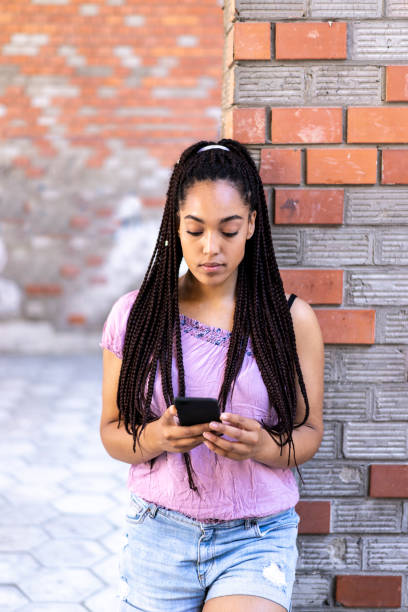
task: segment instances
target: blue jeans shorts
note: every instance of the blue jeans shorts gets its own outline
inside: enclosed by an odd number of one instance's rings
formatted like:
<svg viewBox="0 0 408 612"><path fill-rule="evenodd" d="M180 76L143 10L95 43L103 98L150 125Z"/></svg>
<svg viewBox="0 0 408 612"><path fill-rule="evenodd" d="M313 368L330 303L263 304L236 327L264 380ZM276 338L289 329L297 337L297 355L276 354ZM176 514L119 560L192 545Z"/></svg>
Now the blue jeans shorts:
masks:
<svg viewBox="0 0 408 612"><path fill-rule="evenodd" d="M123 543L119 556L119 612L200 612L205 602L212 598L231 595L249 595L262 597L277 603L284 607L288 612L292 610L291 599L298 553L296 542L300 517L293 507L280 513L260 518L207 522L201 522L176 511L148 502L131 492L124 522Z"/></svg>

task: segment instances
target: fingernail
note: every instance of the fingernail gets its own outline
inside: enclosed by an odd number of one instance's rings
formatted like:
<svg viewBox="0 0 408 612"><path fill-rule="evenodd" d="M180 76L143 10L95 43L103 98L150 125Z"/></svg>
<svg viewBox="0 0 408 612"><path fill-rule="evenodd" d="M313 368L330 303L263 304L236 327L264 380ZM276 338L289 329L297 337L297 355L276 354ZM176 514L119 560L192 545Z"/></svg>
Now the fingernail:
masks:
<svg viewBox="0 0 408 612"><path fill-rule="evenodd" d="M220 424L216 422L210 422L209 425L211 428L216 429L218 428Z"/></svg>

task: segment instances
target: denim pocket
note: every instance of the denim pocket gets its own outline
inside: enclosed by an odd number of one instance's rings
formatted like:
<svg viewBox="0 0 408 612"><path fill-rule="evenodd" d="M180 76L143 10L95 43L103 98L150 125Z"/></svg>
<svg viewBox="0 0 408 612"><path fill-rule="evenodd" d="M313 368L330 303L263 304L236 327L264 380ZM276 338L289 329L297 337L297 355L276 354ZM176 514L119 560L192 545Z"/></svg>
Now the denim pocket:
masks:
<svg viewBox="0 0 408 612"><path fill-rule="evenodd" d="M126 519L129 523L134 524L138 524L143 522L149 510L148 504L144 504L139 501L133 497L131 497L126 512Z"/></svg>
<svg viewBox="0 0 408 612"><path fill-rule="evenodd" d="M280 515L269 516L256 519L255 528L256 535L259 537L265 537L269 532L293 528L297 529L300 518L294 508L291 508Z"/></svg>

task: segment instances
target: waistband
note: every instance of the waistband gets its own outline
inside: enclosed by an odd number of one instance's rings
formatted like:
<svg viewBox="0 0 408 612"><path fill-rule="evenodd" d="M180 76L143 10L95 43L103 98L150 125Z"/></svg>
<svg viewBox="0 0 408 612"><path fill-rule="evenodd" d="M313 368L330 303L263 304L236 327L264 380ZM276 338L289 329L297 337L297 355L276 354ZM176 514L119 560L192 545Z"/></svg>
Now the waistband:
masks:
<svg viewBox="0 0 408 612"><path fill-rule="evenodd" d="M245 529L248 529L259 521L267 519L277 518L285 516L297 515L294 506L275 514L265 516L241 518L227 520L211 519L203 519L199 520L178 511L167 508L146 500L134 493L130 491L130 499L142 509L148 511L151 516L155 517L158 512L163 515L178 521L198 528L207 527L213 527L219 529L227 529L244 525Z"/></svg>

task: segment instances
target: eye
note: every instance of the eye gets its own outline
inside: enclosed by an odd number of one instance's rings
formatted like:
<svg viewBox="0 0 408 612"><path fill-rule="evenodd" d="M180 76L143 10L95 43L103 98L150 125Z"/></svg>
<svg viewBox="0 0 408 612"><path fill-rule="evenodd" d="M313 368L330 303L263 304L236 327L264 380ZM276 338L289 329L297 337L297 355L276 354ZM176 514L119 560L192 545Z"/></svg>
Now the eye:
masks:
<svg viewBox="0 0 408 612"><path fill-rule="evenodd" d="M224 232L222 232L224 236L228 237L232 237L238 234L238 231L230 233ZM192 232L187 230L187 233L191 235L196 236L200 235L203 232Z"/></svg>

